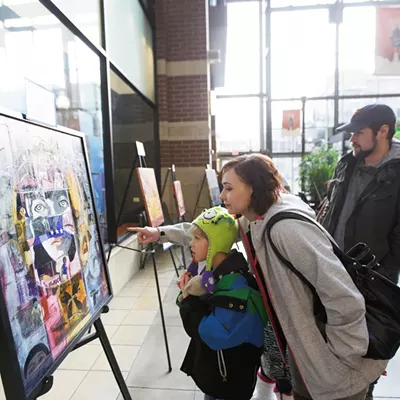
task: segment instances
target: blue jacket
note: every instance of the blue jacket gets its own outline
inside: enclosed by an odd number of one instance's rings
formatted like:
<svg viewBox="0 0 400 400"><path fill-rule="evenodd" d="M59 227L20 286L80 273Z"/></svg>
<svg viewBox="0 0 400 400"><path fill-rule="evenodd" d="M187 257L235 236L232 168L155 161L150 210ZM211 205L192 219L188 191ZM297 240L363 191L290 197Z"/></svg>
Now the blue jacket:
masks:
<svg viewBox="0 0 400 400"><path fill-rule="evenodd" d="M228 257L214 272L214 276L217 282L213 294L200 297L189 296L179 303L181 316L185 330L192 339L183 363L181 370L193 378L199 388L209 396L226 400L245 400L251 398L256 381L264 339L263 329L265 314L263 303L254 278L248 271L248 265L242 254L234 250Z"/></svg>

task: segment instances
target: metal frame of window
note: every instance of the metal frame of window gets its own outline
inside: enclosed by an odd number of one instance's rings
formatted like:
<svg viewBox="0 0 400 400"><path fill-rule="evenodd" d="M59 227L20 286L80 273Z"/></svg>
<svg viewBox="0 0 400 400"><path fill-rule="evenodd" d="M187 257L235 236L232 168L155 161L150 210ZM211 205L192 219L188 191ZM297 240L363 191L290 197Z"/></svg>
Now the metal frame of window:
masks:
<svg viewBox="0 0 400 400"><path fill-rule="evenodd" d="M154 119L154 136L155 168L158 185L160 185L161 170L160 165L159 122L159 117L157 95L158 91L157 80L157 61L155 41L156 41L155 19L154 6L154 0L148 0L145 4L145 0L132 0L138 1L144 13L152 31L153 43L154 71L154 82L155 100L153 101L147 97L128 79L123 70L116 65L110 58L107 51L107 31L104 0L99 0L100 12L100 34L102 45L101 47L91 41L73 22L61 9L50 0L38 0L44 6L55 16L59 19L62 24L99 56L100 62L101 88L103 131L104 158L105 178L105 188L107 219L108 230L110 233L110 239L116 239L112 236L117 234L116 218L114 209L115 201L114 178L114 164L113 141L111 100L110 73L111 70L145 102L149 106L153 109Z"/></svg>
<svg viewBox="0 0 400 400"><path fill-rule="evenodd" d="M269 50L266 56L265 63L260 57L260 69L265 75L264 81L266 85L266 89L263 88L263 79L260 83L260 89L259 93L217 95L217 99L230 98L256 98L260 97L265 103L265 108L266 118L261 112L260 119L260 127L265 125L264 136L260 143L265 143L265 147L261 147L261 152L268 154L274 157L300 157L305 154L305 136L302 140L302 147L303 151L299 153L287 152L289 153L280 153L274 152L272 140L272 120L271 116L272 102L295 101L302 101L302 97L286 98L271 98L271 84L272 80L271 67L271 60L273 56L270 51L271 47L271 17L272 13L297 11L316 10L324 9L329 10L339 6L340 9L370 6L400 6L400 0L366 1L354 3L343 3L343 0L338 0L332 4L322 4L276 7L271 7L271 0L254 0L264 4L261 12L265 12L265 36L264 41L265 47ZM356 95L340 95L339 78L340 69L339 68L339 40L340 22L335 22L335 52L334 95L307 97L305 102L316 100L334 100L334 127L339 126L339 108L340 100L351 99L366 99L391 98L400 97L400 93L392 93ZM216 154L218 158L227 158L232 157L232 153L220 152ZM240 1L246 2L246 0L227 0L227 2ZM318 4L318 0L314 1Z"/></svg>

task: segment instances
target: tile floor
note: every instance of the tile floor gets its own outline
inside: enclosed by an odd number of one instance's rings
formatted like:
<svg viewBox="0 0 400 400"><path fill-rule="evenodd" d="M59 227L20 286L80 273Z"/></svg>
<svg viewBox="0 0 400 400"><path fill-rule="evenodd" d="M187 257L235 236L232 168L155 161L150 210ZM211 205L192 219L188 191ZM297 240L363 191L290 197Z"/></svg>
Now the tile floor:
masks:
<svg viewBox="0 0 400 400"><path fill-rule="evenodd" d="M165 253L158 257L159 274L173 369L172 373L167 374L167 362L153 272L151 266L139 272L112 301L110 312L102 317L103 322L113 347L115 354L134 400L200 400L204 397L196 388L193 382L179 370L189 340L183 329L175 303L177 289L175 284L176 276L169 259ZM100 344L97 341L70 354L54 375L54 386L50 393L40 399L47 400L123 400ZM387 377L383 377L376 390L376 399L400 399L400 352L389 366Z"/></svg>

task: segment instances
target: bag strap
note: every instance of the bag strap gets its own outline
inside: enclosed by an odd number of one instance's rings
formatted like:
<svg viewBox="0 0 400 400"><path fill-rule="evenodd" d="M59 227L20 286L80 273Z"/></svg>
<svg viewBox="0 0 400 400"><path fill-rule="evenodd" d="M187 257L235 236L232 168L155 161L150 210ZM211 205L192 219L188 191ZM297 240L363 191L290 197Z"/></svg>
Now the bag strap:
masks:
<svg viewBox="0 0 400 400"><path fill-rule="evenodd" d="M325 235L330 241L334 251L336 255L345 256L345 253L340 249L331 235L327 232L325 228L316 221L307 215L300 212L283 211L274 215L268 222L266 228L268 239L274 252L281 262L285 264L303 283L309 287L313 294L317 295L316 291L313 285L286 259L282 255L279 251L272 239L271 234L271 230L274 225L278 222L285 219L292 219L306 222L311 223L318 227Z"/></svg>

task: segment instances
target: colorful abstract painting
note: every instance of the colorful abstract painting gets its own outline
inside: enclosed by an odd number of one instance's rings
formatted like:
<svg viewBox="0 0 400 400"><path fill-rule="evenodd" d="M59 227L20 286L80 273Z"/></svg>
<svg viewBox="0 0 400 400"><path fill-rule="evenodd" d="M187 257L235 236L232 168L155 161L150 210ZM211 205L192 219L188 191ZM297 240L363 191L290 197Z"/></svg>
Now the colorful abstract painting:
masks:
<svg viewBox="0 0 400 400"><path fill-rule="evenodd" d="M175 181L173 182L174 188L174 196L176 201L178 212L179 217L181 217L185 215L185 206L184 202L182 189L180 181Z"/></svg>
<svg viewBox="0 0 400 400"><path fill-rule="evenodd" d="M149 225L153 227L158 227L164 222L164 218L160 199L155 175L154 169L150 168L137 168L138 179L139 179L142 195L143 196Z"/></svg>
<svg viewBox="0 0 400 400"><path fill-rule="evenodd" d="M68 352L71 343L88 325L111 296L106 277L106 271L95 214L83 141L81 137L0 116L0 301L5 304L14 343L9 344L15 349L27 396L45 376L59 356Z"/></svg>
<svg viewBox="0 0 400 400"><path fill-rule="evenodd" d="M216 171L213 169L205 169L208 186L212 206L217 206L222 204L222 203L219 197L220 195L220 190L217 177Z"/></svg>

